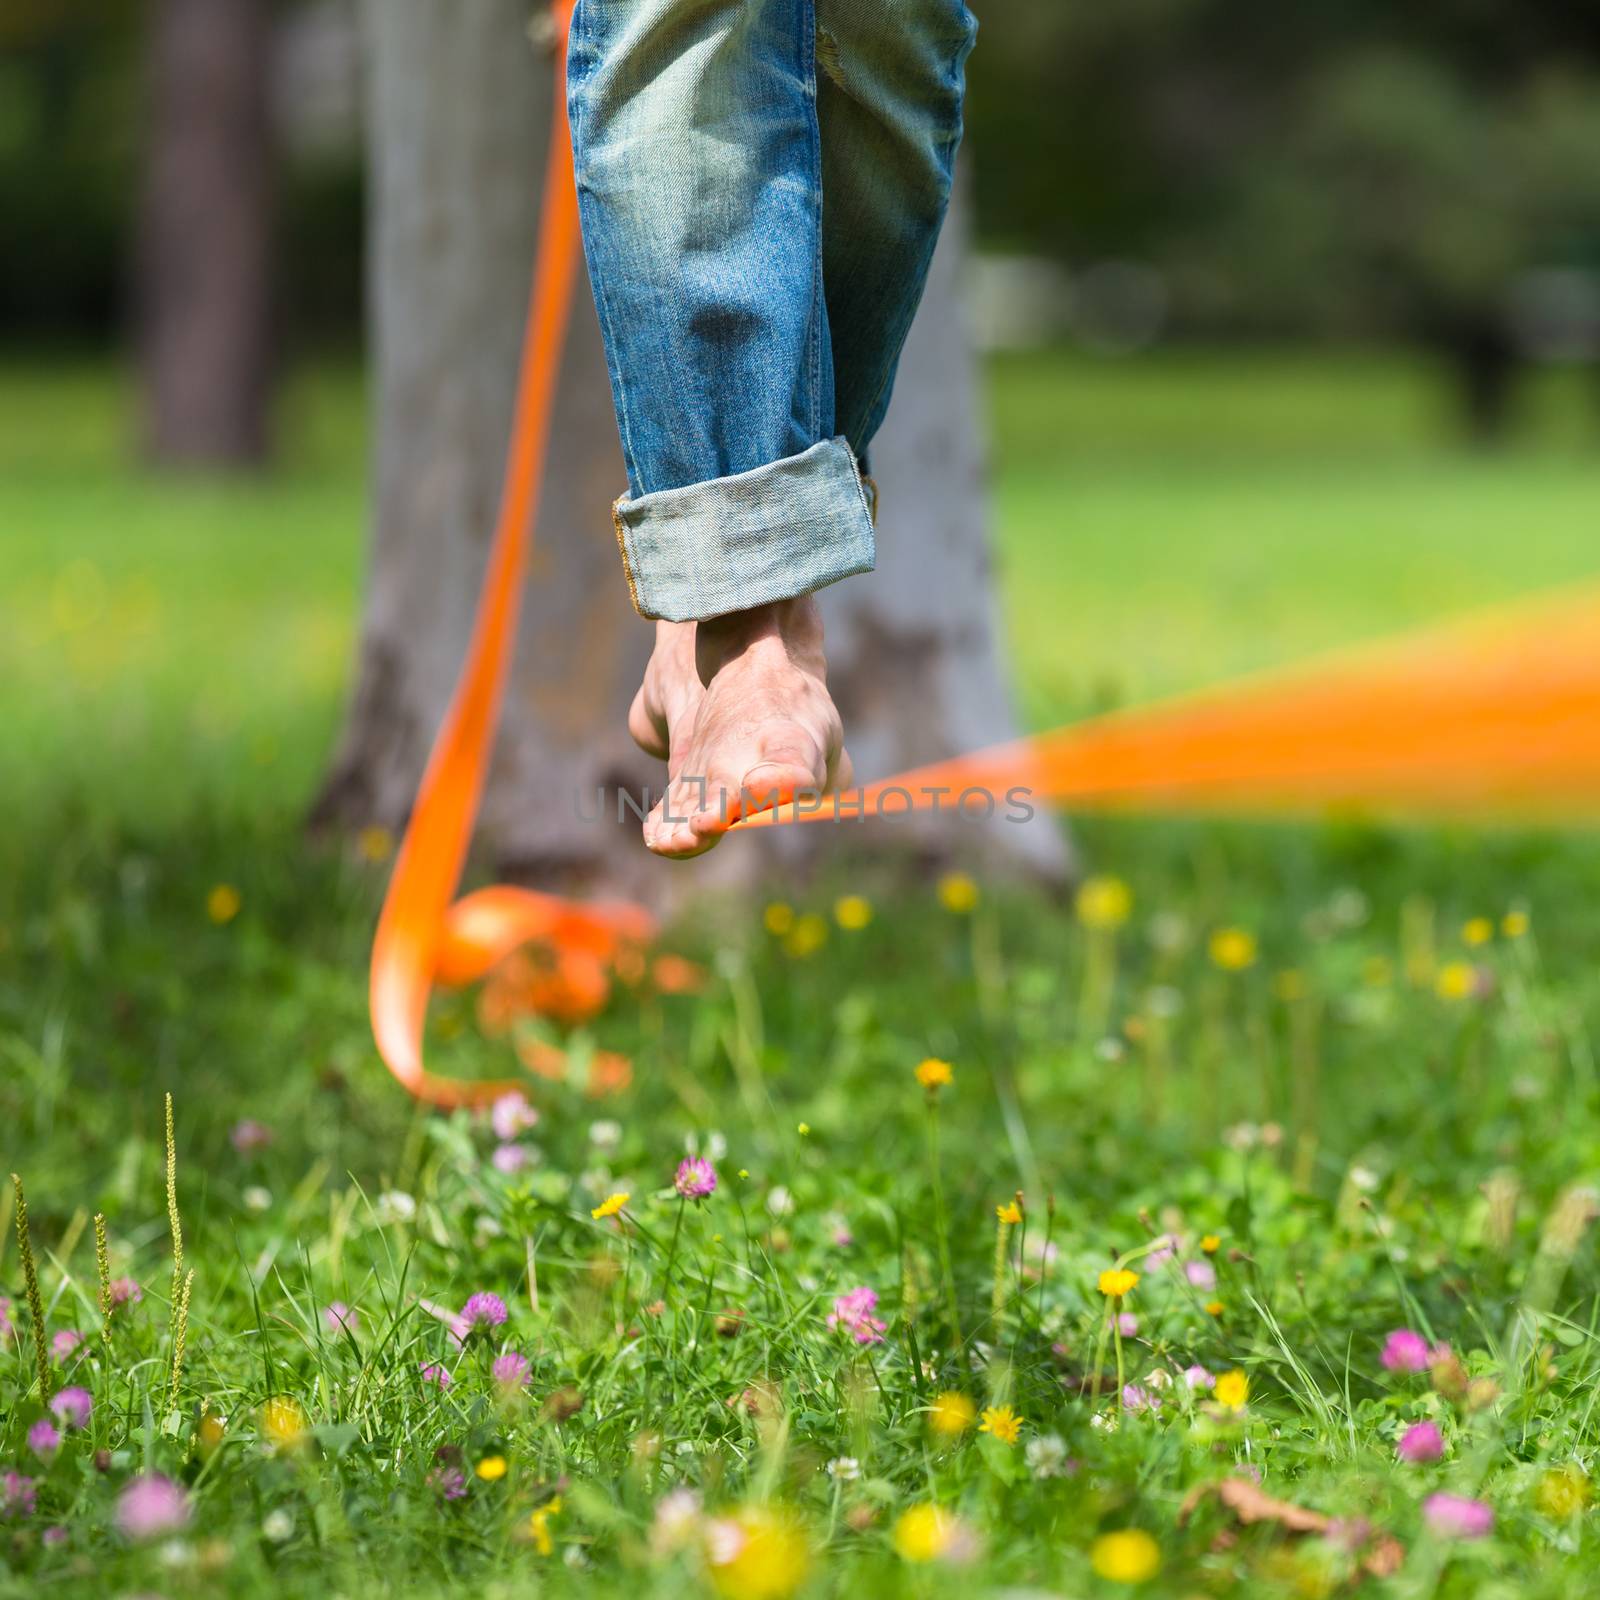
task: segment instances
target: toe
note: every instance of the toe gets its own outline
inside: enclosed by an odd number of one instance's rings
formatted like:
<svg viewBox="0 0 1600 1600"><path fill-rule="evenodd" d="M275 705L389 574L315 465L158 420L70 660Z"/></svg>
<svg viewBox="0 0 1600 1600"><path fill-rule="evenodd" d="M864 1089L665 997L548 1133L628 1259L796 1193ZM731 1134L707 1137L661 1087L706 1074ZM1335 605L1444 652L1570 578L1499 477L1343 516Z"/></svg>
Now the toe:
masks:
<svg viewBox="0 0 1600 1600"><path fill-rule="evenodd" d="M851 789L855 782L853 763L847 750L841 747L834 762L823 792L830 793L839 793Z"/></svg>
<svg viewBox="0 0 1600 1600"><path fill-rule="evenodd" d="M642 687L634 697L627 719L628 730L637 745L647 754L659 759L666 759L669 753L667 733L665 724L652 715L648 708L645 691Z"/></svg>
<svg viewBox="0 0 1600 1600"><path fill-rule="evenodd" d="M696 836L692 823L700 808L701 788L699 783L674 782L647 818L644 831L644 842L651 851L664 857L682 859L703 853L710 845Z"/></svg>
<svg viewBox="0 0 1600 1600"><path fill-rule="evenodd" d="M713 787L713 804L694 821L695 831L703 836L724 832L738 817L785 805L799 796L821 792L822 786L811 763L803 761L767 759L746 770L741 779L716 783ZM715 795L726 791L726 805L715 804Z"/></svg>

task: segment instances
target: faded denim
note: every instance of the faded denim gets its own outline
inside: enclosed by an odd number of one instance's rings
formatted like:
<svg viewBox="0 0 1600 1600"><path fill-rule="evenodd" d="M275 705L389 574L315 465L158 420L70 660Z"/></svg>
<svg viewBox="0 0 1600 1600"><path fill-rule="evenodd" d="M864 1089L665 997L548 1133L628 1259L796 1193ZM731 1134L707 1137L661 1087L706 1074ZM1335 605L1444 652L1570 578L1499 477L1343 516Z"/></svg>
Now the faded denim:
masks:
<svg viewBox="0 0 1600 1600"><path fill-rule="evenodd" d="M888 405L900 351L918 303L947 204L961 130L965 67L977 24L961 0L578 0L569 47L569 111L587 265L605 343L629 486L613 515L634 602L641 615L685 621L792 597L873 567L873 492L861 464Z"/></svg>

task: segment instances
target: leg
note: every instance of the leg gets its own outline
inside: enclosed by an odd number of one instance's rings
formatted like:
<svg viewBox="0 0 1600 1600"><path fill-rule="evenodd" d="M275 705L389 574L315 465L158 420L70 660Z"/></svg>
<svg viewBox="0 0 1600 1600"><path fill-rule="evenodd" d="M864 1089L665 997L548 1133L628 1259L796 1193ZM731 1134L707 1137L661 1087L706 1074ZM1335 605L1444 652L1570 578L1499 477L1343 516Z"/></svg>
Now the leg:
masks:
<svg viewBox="0 0 1600 1600"><path fill-rule="evenodd" d="M630 489L613 510L635 604L644 616L690 622L801 595L873 564L870 520L852 454L835 430L832 349L823 290L821 152L816 113L813 0L579 0L569 56L569 103L585 249L608 358Z"/></svg>
<svg viewBox="0 0 1600 1600"><path fill-rule="evenodd" d="M861 460L887 411L898 357L918 305L949 198L955 157L962 133L965 65L978 25L962 0L817 0L818 111L825 202L824 279L834 358L837 426Z"/></svg>
<svg viewBox="0 0 1600 1600"><path fill-rule="evenodd" d="M645 824L646 843L666 854L697 854L725 827L727 793L818 788L838 778L842 760L838 719L827 693L813 589L873 565L871 520L853 453L834 428L832 349L822 282L820 138L816 122L813 0L579 0L570 48L569 99L586 254L608 356L630 490L614 507L617 535L636 608L659 619L657 649L629 723L641 743L670 760L669 796Z"/></svg>

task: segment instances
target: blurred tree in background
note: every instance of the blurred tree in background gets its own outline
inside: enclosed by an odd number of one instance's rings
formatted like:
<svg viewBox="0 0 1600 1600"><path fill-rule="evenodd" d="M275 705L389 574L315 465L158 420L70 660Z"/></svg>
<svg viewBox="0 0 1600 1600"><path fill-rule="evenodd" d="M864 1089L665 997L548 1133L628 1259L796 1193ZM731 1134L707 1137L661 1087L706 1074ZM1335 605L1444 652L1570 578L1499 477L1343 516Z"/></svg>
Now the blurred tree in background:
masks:
<svg viewBox="0 0 1600 1600"><path fill-rule="evenodd" d="M146 433L159 458L248 464L265 449L264 399L273 371L297 348L351 345L360 335L364 180L348 5L323 0L8 0L0 10L0 341L72 348L139 347L146 355Z"/></svg>
<svg viewBox="0 0 1600 1600"><path fill-rule="evenodd" d="M1409 339L1444 354L1456 374L1466 419L1476 435L1494 435L1505 422L1529 315L1576 321L1570 351L1593 357L1600 332L1600 9L1590 5L1519 6L1514 0L1435 0L1400 8L1374 0L1126 0L1114 7L990 0L973 66L968 123L978 171L979 230L988 245L1044 253L1074 265L1115 258L1147 264L1162 276L1174 332L1212 337ZM1531 308L1521 290L1586 283L1588 294Z"/></svg>
<svg viewBox="0 0 1600 1600"><path fill-rule="evenodd" d="M150 8L135 299L137 340L145 402L146 449L153 461L170 466L227 467L254 466L266 459L272 376L273 206L276 140L271 103L272 12L269 0L154 0Z"/></svg>
<svg viewBox="0 0 1600 1600"><path fill-rule="evenodd" d="M1135 269L1160 290L1166 333L1178 338L1405 340L1449 362L1472 430L1492 435L1505 420L1518 365L1530 352L1594 358L1600 334L1600 8L1590 3L1517 4L1515 0L1298 0L1121 0L1113 7L1076 0L982 0L968 114L981 247L1060 263L1086 299L1106 263ZM107 342L130 324L135 208L153 129L149 45L161 0L6 0L0 29L0 337ZM353 33L351 0L252 0L271 12L277 194L275 344L350 342L360 331L362 178L357 117L316 111L334 77L352 99L358 75L337 40Z"/></svg>

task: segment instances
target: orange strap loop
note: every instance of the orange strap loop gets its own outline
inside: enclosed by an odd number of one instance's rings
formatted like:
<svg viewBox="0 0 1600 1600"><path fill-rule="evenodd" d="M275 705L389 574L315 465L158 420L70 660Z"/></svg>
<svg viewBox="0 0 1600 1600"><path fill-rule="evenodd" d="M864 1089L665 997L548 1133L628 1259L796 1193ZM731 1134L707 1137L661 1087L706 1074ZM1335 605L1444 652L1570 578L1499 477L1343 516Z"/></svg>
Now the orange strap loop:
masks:
<svg viewBox="0 0 1600 1600"><path fill-rule="evenodd" d="M554 6L556 91L535 264L501 504L465 663L427 765L382 908L372 950L369 1001L375 1040L388 1068L415 1097L441 1107L483 1104L522 1084L522 1080L459 1081L429 1073L423 1063L422 1036L433 981L462 984L483 976L519 945L539 940L561 953L580 949L593 962L611 962L652 934L651 918L638 906L586 906L512 886L487 887L450 904L464 865L498 720L547 456L549 431L579 260L578 216L564 95L566 40L573 0L561 0Z"/></svg>

